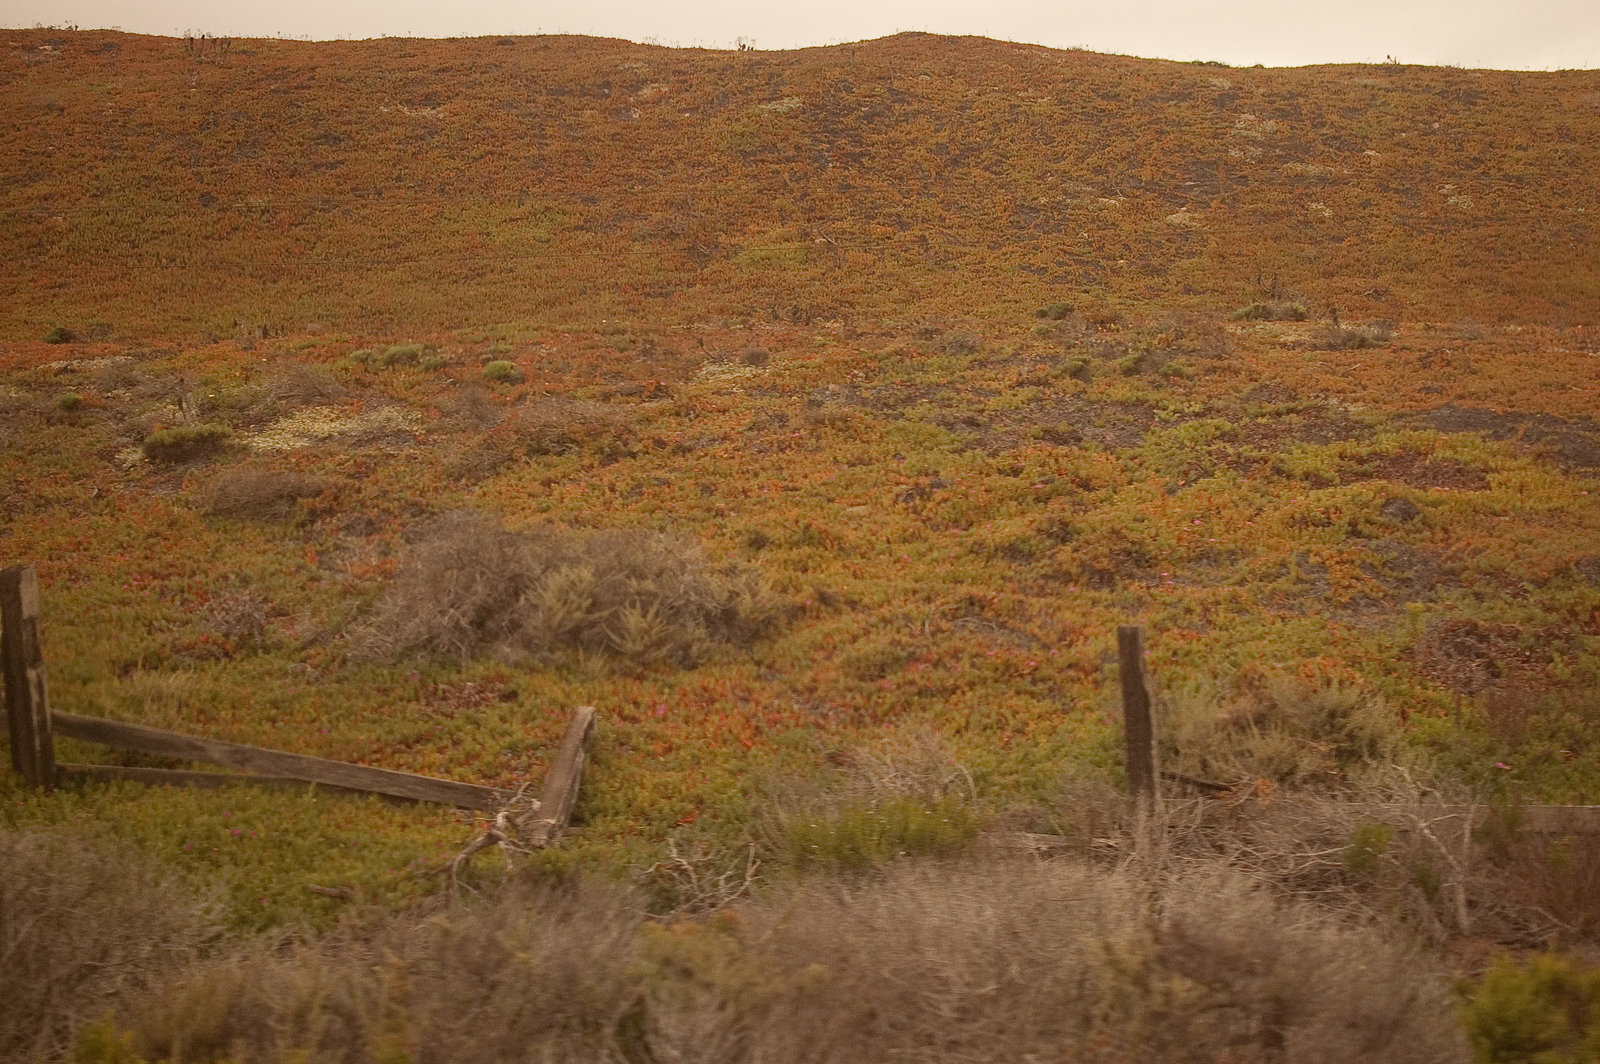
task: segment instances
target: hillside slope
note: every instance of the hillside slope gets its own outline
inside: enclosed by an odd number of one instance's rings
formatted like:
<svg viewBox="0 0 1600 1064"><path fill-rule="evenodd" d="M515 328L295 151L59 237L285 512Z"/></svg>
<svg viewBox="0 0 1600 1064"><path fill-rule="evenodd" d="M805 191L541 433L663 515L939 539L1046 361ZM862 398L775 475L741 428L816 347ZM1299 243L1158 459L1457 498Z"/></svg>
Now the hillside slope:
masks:
<svg viewBox="0 0 1600 1064"><path fill-rule="evenodd" d="M1579 323L1600 317L1594 250L1600 215L1600 72L1528 73L1401 67L1230 69L918 34L779 54L672 49L577 37L332 42L183 40L96 32L0 32L1 194L0 337L35 340L54 325L112 335L227 333L235 321L395 332L519 321L785 319L1008 313L1083 292L1100 304L1234 308L1276 279L1316 304L1369 318Z"/></svg>

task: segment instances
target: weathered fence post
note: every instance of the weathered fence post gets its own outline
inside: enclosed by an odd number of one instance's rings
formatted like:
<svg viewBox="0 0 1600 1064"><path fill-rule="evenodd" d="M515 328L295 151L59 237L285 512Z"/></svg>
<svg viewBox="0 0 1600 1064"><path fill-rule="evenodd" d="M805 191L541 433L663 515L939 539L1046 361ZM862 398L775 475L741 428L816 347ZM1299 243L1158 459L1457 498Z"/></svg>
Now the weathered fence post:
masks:
<svg viewBox="0 0 1600 1064"><path fill-rule="evenodd" d="M1144 660L1144 630L1142 626L1119 626L1118 643L1121 686L1125 728L1126 764L1130 787L1136 806L1145 810L1153 809L1156 803L1158 775L1156 762L1154 729L1151 714L1151 702L1146 680Z"/></svg>
<svg viewBox="0 0 1600 1064"><path fill-rule="evenodd" d="M0 569L0 655L2 659L12 764L28 786L50 788L55 782L53 740L38 625L39 601L37 574L33 566L25 565Z"/></svg>

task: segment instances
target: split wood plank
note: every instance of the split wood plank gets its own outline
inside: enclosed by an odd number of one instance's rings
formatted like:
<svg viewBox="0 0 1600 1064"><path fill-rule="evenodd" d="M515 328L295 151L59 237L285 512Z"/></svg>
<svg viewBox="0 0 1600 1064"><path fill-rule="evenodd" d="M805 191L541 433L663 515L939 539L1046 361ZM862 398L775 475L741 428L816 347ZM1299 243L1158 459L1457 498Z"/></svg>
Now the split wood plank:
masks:
<svg viewBox="0 0 1600 1064"><path fill-rule="evenodd" d="M136 724L59 712L52 714L56 733L65 737L193 761L217 764L257 773L366 792L474 809L496 809L503 803L507 794L494 788L409 773L185 735ZM251 777L240 775L238 782L250 782Z"/></svg>
<svg viewBox="0 0 1600 1064"><path fill-rule="evenodd" d="M0 571L0 655L3 659L3 673L12 765L28 786L48 788L54 785L55 773L51 714L48 702L39 629L39 596L37 574L33 565L12 566Z"/></svg>
<svg viewBox="0 0 1600 1064"><path fill-rule="evenodd" d="M568 724L557 756L547 770L541 789L537 816L521 827L527 846L542 847L553 844L569 822L576 802L584 764L594 741L597 713L593 706L581 706L576 708Z"/></svg>

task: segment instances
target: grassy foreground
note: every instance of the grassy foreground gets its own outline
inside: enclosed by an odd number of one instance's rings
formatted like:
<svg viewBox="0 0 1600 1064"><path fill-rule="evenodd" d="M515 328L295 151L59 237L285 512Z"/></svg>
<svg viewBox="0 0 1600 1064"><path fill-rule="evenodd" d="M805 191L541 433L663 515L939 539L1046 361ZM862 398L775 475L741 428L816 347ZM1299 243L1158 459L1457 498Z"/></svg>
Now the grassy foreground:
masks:
<svg viewBox="0 0 1600 1064"><path fill-rule="evenodd" d="M6 31L4 108L15 117L2 266L19 296L0 311L0 539L6 562L39 566L50 695L57 709L504 787L537 781L574 704L599 707L601 730L570 835L513 871L486 854L461 884L488 897L451 909L438 870L480 828L455 812L308 792L81 786L35 795L0 775L0 824L19 869L0 920L10 946L83 989L65 1017L7 1032L2 1052L117 1060L447 1060L548 1046L551 1059L1018 1059L1069 1043L1083 1060L1441 1059L1583 1059L1589 975L1563 957L1492 969L1495 948L1594 947L1593 844L1519 836L1516 803L1595 801L1600 677L1600 341L1593 236L1594 76L1355 68L1242 72L910 36L841 49L743 57L576 40L197 45L121 35ZM1183 833L1155 856L1120 813L1114 628L1146 625L1168 767L1229 786L1235 831ZM1462 836L1418 833L1427 799L1484 798L1506 815ZM564 986L552 1027L511 1023L528 982ZM1449 967L1488 975L1464 1026L1440 979ZM96 894L96 868L144 885L119 903ZM62 760L157 762L61 742ZM1373 944L1371 926L1400 927L1422 953ZM1340 995L1313 1008L1311 978L1338 971ZM1370 807L1400 803L1415 821L1398 833ZM1017 840L1056 848L1053 862L1018 861ZM844 959L849 942L876 943L870 965Z"/></svg>

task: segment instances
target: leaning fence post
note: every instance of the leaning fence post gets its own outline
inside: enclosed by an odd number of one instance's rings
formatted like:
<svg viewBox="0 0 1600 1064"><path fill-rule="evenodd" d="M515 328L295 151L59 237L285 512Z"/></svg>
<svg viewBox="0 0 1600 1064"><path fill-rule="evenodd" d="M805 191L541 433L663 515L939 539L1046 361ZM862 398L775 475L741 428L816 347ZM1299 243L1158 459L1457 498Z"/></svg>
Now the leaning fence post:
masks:
<svg viewBox="0 0 1600 1064"><path fill-rule="evenodd" d="M1135 805L1142 809L1153 809L1156 802L1158 778L1150 697L1147 685L1144 661L1144 630L1142 626L1119 626L1118 643L1122 698L1124 714L1127 773Z"/></svg>
<svg viewBox="0 0 1600 1064"><path fill-rule="evenodd" d="M28 786L49 788L54 785L55 773L53 743L38 624L39 598L36 570L30 564L0 569L0 655L2 659L12 765Z"/></svg>

